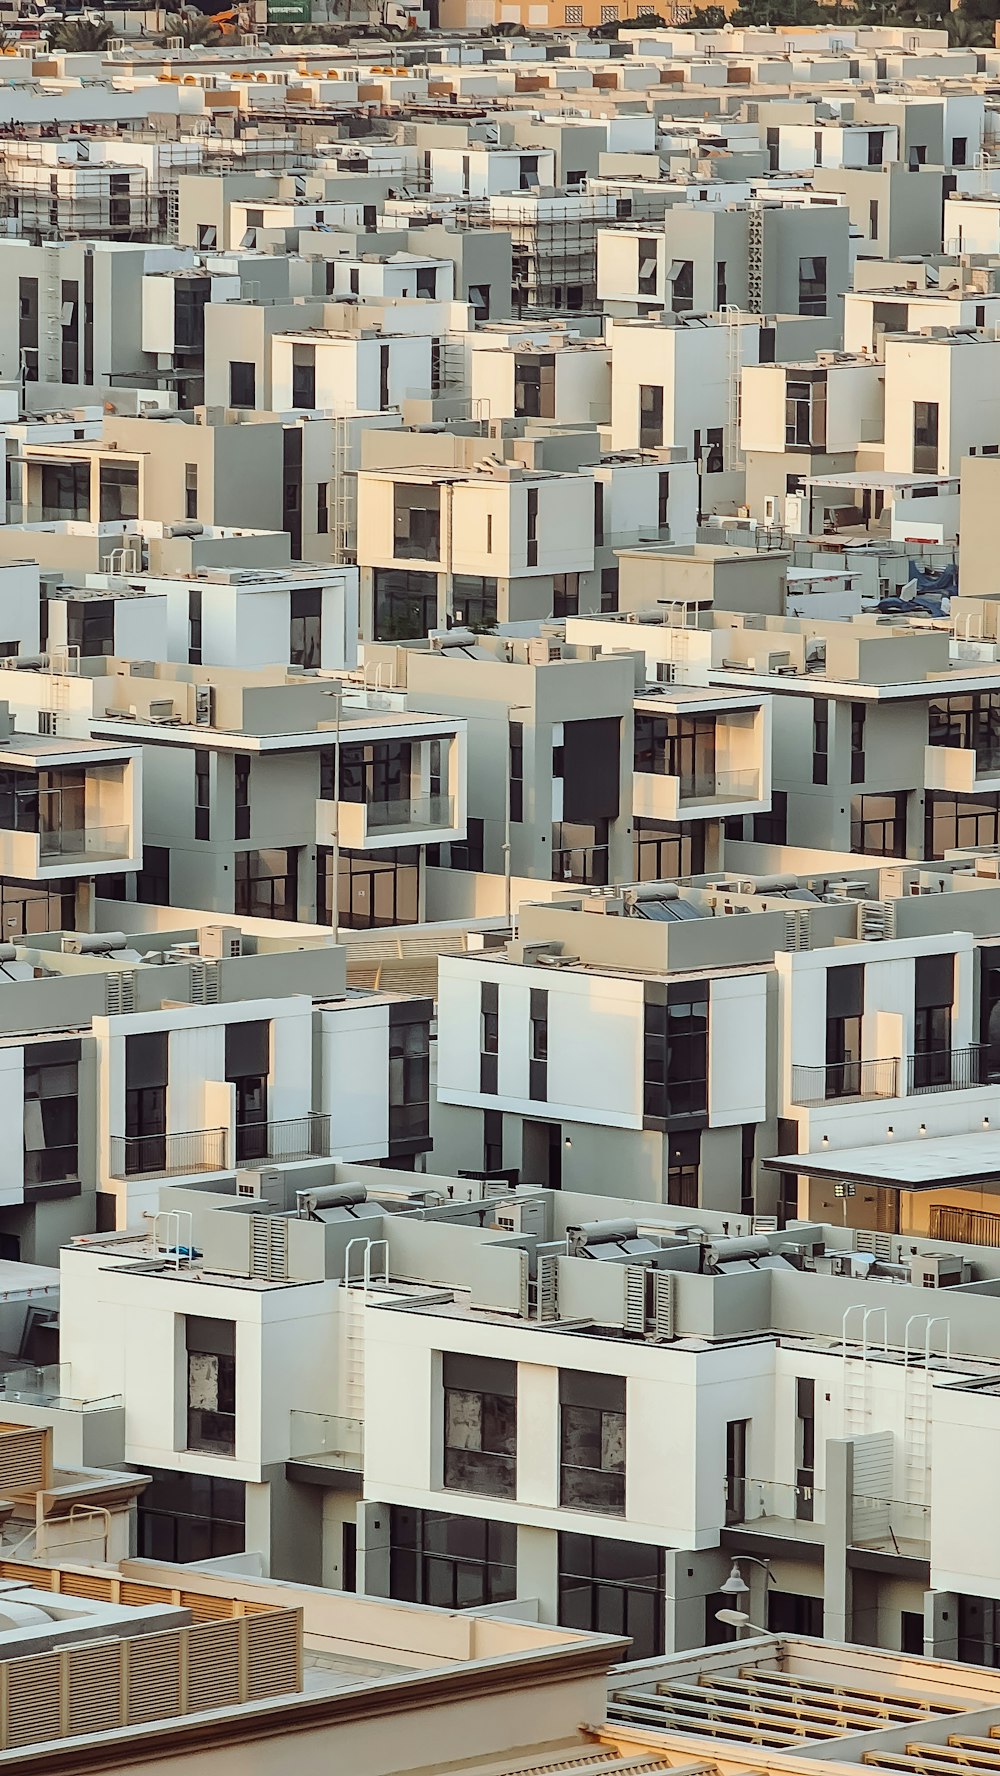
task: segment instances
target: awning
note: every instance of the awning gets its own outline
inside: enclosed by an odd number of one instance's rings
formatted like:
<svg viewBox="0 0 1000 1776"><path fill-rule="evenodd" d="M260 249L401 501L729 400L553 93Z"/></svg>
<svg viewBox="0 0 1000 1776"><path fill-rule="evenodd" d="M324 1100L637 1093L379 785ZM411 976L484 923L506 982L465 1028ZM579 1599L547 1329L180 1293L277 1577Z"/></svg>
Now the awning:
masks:
<svg viewBox="0 0 1000 1776"><path fill-rule="evenodd" d="M928 1190L947 1187L972 1188L1000 1181L1000 1130L984 1130L969 1134L933 1137L897 1142L889 1138L875 1145L773 1157L763 1160L764 1168L899 1190Z"/></svg>

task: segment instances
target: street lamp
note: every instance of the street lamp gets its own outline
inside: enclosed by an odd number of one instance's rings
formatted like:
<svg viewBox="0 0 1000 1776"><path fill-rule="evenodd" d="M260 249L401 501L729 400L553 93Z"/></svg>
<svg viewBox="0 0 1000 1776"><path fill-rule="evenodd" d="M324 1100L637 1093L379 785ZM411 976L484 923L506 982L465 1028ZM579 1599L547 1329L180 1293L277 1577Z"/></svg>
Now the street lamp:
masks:
<svg viewBox="0 0 1000 1776"><path fill-rule="evenodd" d="M339 939L339 874L340 852L340 819L339 812L341 757L341 723L344 689L343 682L338 682L334 687L324 690L322 694L335 699L334 742L334 770L333 774L334 806L332 841L333 861L333 926L335 934Z"/></svg>
<svg viewBox="0 0 1000 1776"><path fill-rule="evenodd" d="M753 1633L765 1635L768 1631L752 1623L748 1613L738 1609L724 1608L715 1612L716 1619L724 1624L735 1627L737 1640L741 1638L743 1629L749 1627Z"/></svg>

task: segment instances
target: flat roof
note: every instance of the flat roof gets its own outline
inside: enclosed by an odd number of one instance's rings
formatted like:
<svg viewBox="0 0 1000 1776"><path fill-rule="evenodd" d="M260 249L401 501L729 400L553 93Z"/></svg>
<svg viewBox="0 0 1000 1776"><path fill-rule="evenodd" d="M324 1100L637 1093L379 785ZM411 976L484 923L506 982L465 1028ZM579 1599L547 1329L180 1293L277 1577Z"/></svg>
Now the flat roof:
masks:
<svg viewBox="0 0 1000 1776"><path fill-rule="evenodd" d="M1000 1179L1000 1130L986 1129L971 1133L896 1142L892 1140L842 1150L779 1156L761 1161L766 1168L841 1179L847 1182L868 1183L895 1189L926 1190L946 1186L973 1187L987 1180Z"/></svg>

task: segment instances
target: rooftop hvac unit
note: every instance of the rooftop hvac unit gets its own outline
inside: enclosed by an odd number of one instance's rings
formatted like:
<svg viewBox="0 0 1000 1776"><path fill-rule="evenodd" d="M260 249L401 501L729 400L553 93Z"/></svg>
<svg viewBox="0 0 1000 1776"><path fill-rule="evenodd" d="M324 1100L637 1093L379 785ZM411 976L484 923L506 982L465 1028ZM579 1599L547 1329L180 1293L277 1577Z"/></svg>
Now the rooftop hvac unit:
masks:
<svg viewBox="0 0 1000 1776"><path fill-rule="evenodd" d="M215 961L239 957L243 955L242 934L238 929L221 925L214 924L202 928L199 933L198 952L203 959Z"/></svg>
<svg viewBox="0 0 1000 1776"><path fill-rule="evenodd" d="M909 1259L910 1280L913 1285L924 1288L938 1288L957 1285L967 1280L968 1266L959 1253L918 1253Z"/></svg>
<svg viewBox="0 0 1000 1776"><path fill-rule="evenodd" d="M155 699L150 701L148 716L150 722L155 724L170 723L175 720L174 704L173 699Z"/></svg>
<svg viewBox="0 0 1000 1776"><path fill-rule="evenodd" d="M545 1235L545 1205L542 1196L524 1197L497 1203L494 1214L495 1226L503 1231L513 1233L528 1233L544 1239Z"/></svg>
<svg viewBox="0 0 1000 1776"><path fill-rule="evenodd" d="M238 1197L259 1199L265 1198L278 1202L282 1195L283 1175L279 1170L272 1168L257 1170L239 1170L236 1179L236 1193Z"/></svg>

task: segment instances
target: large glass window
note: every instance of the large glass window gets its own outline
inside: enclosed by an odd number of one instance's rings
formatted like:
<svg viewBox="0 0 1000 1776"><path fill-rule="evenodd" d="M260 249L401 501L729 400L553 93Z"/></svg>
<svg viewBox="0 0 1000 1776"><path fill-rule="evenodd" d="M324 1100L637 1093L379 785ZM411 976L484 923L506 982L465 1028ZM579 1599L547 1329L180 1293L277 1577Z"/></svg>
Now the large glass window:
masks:
<svg viewBox="0 0 1000 1776"><path fill-rule="evenodd" d="M814 256L799 258L798 295L798 315L826 316L827 311L827 258Z"/></svg>
<svg viewBox="0 0 1000 1776"><path fill-rule="evenodd" d="M636 772L679 777L681 796L715 795L718 786L715 769L716 747L716 721L714 716L686 717L671 715L660 716L643 710L636 710L634 731L634 768Z"/></svg>
<svg viewBox="0 0 1000 1776"><path fill-rule="evenodd" d="M373 574L375 640L396 641L424 638L432 628L436 628L438 619L437 578L434 574L415 571L379 568Z"/></svg>
<svg viewBox="0 0 1000 1776"><path fill-rule="evenodd" d="M924 856L928 859L942 858L950 850L1000 846L1000 795L993 793L975 797L954 795L944 792L927 791L925 798Z"/></svg>
<svg viewBox="0 0 1000 1776"><path fill-rule="evenodd" d="M188 1315L186 1319L187 1388L187 1447L192 1450L233 1456L236 1448L236 1379L235 1322Z"/></svg>
<svg viewBox="0 0 1000 1776"><path fill-rule="evenodd" d="M906 828L906 792L894 792L885 794L866 794L853 797L851 803L851 851L863 854L887 856L905 856Z"/></svg>
<svg viewBox="0 0 1000 1776"><path fill-rule="evenodd" d="M443 1357L444 1405L444 1485L453 1489L504 1498L516 1496L517 1397L515 1363L448 1352Z"/></svg>
<svg viewBox="0 0 1000 1776"><path fill-rule="evenodd" d="M293 849L267 849L237 853L234 862L235 884L235 912L255 917L295 920L297 916L297 851Z"/></svg>
<svg viewBox="0 0 1000 1776"><path fill-rule="evenodd" d="M24 1050L24 1185L45 1185L78 1178L78 1072L79 1046L75 1041L29 1044Z"/></svg>
<svg viewBox="0 0 1000 1776"><path fill-rule="evenodd" d="M152 1031L126 1036L125 1048L125 1172L130 1175L162 1171L166 1163L166 1105L168 1074L168 1034L164 1031Z"/></svg>
<svg viewBox="0 0 1000 1776"><path fill-rule="evenodd" d="M429 1143L429 1022L425 1020L395 1023L390 1006L389 1047L389 1143Z"/></svg>
<svg viewBox="0 0 1000 1776"><path fill-rule="evenodd" d="M675 1118L703 1123L707 1116L708 1029L708 992L706 982L668 987L666 1001L648 999L644 1006L644 1118L650 1126Z"/></svg>
<svg viewBox="0 0 1000 1776"><path fill-rule="evenodd" d="M245 1550L245 1482L218 1476L145 1468L152 1481L139 1496L137 1515L139 1557L181 1563L220 1558Z"/></svg>
<svg viewBox="0 0 1000 1776"><path fill-rule="evenodd" d="M455 622L480 630L495 627L498 619L498 581L492 577L455 574L452 580L452 611Z"/></svg>
<svg viewBox="0 0 1000 1776"><path fill-rule="evenodd" d="M654 385L639 385L639 448L657 449L662 447L664 442L664 391L662 386Z"/></svg>
<svg viewBox="0 0 1000 1776"><path fill-rule="evenodd" d="M555 356L551 352L529 356L521 355L515 356L514 377L514 413L516 418L531 418L554 419L556 415L555 402Z"/></svg>
<svg viewBox="0 0 1000 1776"><path fill-rule="evenodd" d="M139 515L139 467L137 462L114 463L102 459L99 474L99 517L102 522L118 521L124 519L137 519Z"/></svg>
<svg viewBox="0 0 1000 1776"><path fill-rule="evenodd" d="M567 1507L624 1515L626 1470L626 1385L623 1377L562 1370L559 1377L560 1407L560 1503Z"/></svg>
<svg viewBox="0 0 1000 1776"><path fill-rule="evenodd" d="M341 926L351 929L369 929L417 922L419 915L419 849L415 847L394 848L372 853L341 850L339 856L339 888L334 882L334 851L332 847L317 847L317 918L320 923L333 925L336 915Z"/></svg>
<svg viewBox="0 0 1000 1776"><path fill-rule="evenodd" d="M512 1600L516 1595L516 1524L392 1506L389 1513L390 1535L390 1594L393 1598L448 1609L477 1608Z"/></svg>
<svg viewBox="0 0 1000 1776"><path fill-rule="evenodd" d="M927 472L937 475L939 467L939 406L938 402L915 401L913 405L913 473Z"/></svg>
<svg viewBox="0 0 1000 1776"><path fill-rule="evenodd" d="M42 463L41 471L41 517L43 522L58 522L66 520L90 521L90 501L91 470L89 462Z"/></svg>
<svg viewBox="0 0 1000 1776"><path fill-rule="evenodd" d="M632 1644L626 1657L631 1660L648 1659L664 1652L665 1583L663 1550L624 1540L560 1533L558 1540L559 1589L559 1621L562 1626L585 1631L630 1636Z"/></svg>
<svg viewBox="0 0 1000 1776"><path fill-rule="evenodd" d="M320 588L292 589L290 600L289 660L291 665L307 669L318 668L321 664L322 638L322 592Z"/></svg>
<svg viewBox="0 0 1000 1776"><path fill-rule="evenodd" d="M441 549L440 523L441 489L439 484L407 484L395 483L393 489L394 513L394 557L439 560Z"/></svg>
<svg viewBox="0 0 1000 1776"><path fill-rule="evenodd" d="M656 880L674 881L678 878L703 873L705 865L705 826L701 822L652 824L636 820L633 828L635 877L637 881Z"/></svg>

